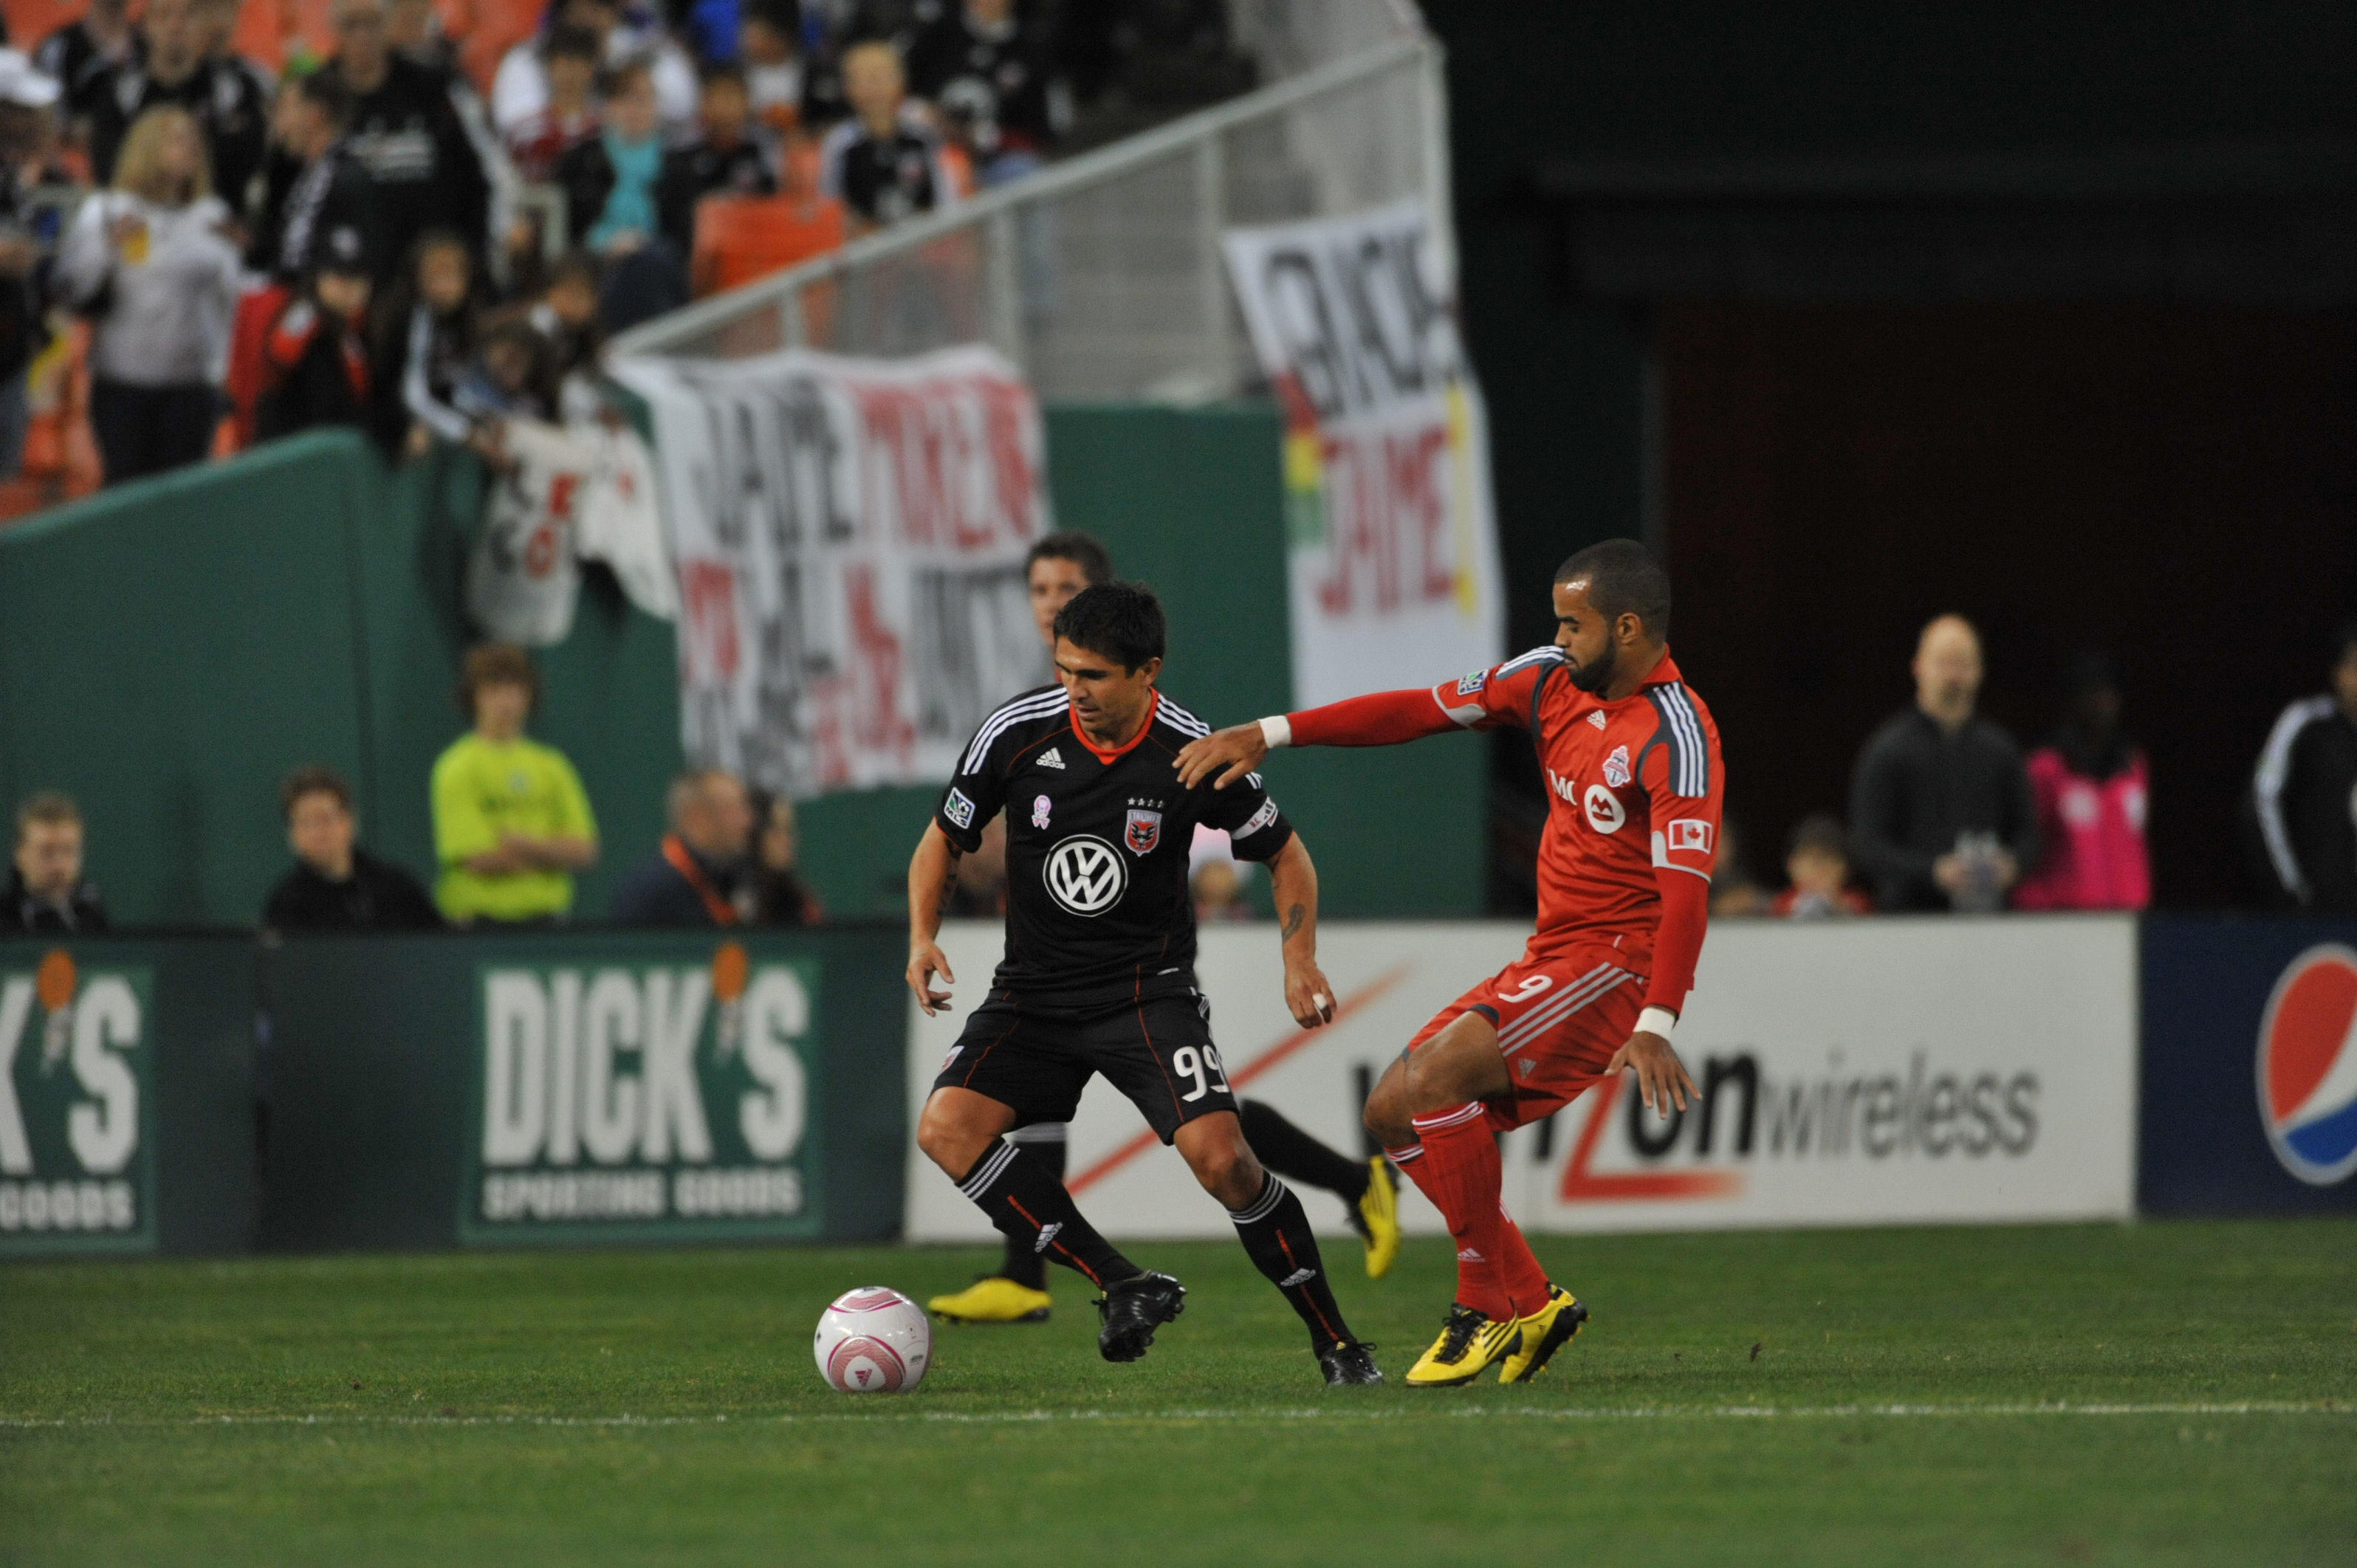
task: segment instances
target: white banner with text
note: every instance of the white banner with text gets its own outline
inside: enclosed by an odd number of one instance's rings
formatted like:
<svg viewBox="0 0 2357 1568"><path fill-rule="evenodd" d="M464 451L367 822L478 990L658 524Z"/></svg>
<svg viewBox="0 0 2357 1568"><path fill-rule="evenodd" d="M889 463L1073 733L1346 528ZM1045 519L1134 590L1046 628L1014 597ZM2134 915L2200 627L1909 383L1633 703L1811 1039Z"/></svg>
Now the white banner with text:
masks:
<svg viewBox="0 0 2357 1568"><path fill-rule="evenodd" d="M1372 690L1426 685L1444 674L1491 665L1501 655L1503 620L1484 408L1457 328L1454 280L1444 275L1423 201L1414 199L1349 217L1227 231L1223 246L1249 336L1285 414L1284 478L1288 549L1294 707L1308 707Z"/></svg>
<svg viewBox="0 0 2357 1568"><path fill-rule="evenodd" d="M888 363L795 350L740 360L620 360L612 373L649 403L682 606L678 652L686 756L797 797L949 778L956 753L994 703L1049 676L1025 595L1024 552L1049 527L1040 411L1018 371L988 349L963 348Z"/></svg>
<svg viewBox="0 0 2357 1568"><path fill-rule="evenodd" d="M2137 1029L2135 923L2126 916L1894 918L1818 924L1727 922L1713 929L1676 1045L1702 1094L1666 1122L1642 1111L1626 1080L1605 1085L1505 1142L1505 1204L1528 1230L1548 1232L2126 1218L2133 1213ZM1275 927L1232 926L1204 930L1199 975L1232 1083L1349 1155L1365 1152L1358 1114L1366 1089L1434 1013L1519 954L1527 931L1504 923L1341 924L1322 930L1319 954L1340 1009L1333 1026L1305 1033L1285 1013ZM1224 1214L1119 1094L1095 1079L1072 1126L1067 1181L1095 1224L1122 1238L1231 1235ZM957 1013L930 1020L909 1006L910 1121L1001 954L998 925L963 921L947 927L942 944L961 981ZM906 1231L913 1240L990 1240L987 1222L911 1147ZM1404 1183L1402 1214L1412 1233L1441 1231L1437 1213ZM1340 1202L1305 1192L1309 1214L1324 1234L1346 1234Z"/></svg>

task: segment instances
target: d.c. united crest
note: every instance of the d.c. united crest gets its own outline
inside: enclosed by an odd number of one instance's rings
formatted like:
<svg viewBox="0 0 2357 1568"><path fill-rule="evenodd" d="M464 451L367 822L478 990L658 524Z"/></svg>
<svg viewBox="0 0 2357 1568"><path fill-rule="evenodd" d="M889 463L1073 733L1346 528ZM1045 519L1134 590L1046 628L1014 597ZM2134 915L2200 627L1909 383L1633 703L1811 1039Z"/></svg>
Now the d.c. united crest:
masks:
<svg viewBox="0 0 2357 1568"><path fill-rule="evenodd" d="M1158 843L1162 814L1159 811L1132 808L1127 811L1125 832L1125 844L1135 855L1143 856L1152 852Z"/></svg>

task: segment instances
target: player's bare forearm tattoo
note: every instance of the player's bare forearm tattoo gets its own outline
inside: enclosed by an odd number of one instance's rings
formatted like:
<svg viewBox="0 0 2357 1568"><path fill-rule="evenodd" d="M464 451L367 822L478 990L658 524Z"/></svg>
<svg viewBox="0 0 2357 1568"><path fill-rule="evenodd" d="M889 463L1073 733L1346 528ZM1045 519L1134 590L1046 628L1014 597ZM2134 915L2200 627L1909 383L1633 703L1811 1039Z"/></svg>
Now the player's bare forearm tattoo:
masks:
<svg viewBox="0 0 2357 1568"><path fill-rule="evenodd" d="M1305 926L1308 916L1307 905L1297 902L1289 908L1281 933L1281 946L1289 942Z"/></svg>

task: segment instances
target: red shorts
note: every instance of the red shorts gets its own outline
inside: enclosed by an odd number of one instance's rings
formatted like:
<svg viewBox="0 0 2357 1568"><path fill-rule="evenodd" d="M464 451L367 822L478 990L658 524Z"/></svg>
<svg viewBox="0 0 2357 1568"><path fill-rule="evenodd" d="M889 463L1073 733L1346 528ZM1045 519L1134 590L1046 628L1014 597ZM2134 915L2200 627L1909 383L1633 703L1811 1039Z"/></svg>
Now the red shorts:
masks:
<svg viewBox="0 0 2357 1568"><path fill-rule="evenodd" d="M1485 1102L1486 1121L1499 1133L1545 1118L1597 1081L1612 1058L1633 1032L1646 989L1646 979L1622 966L1620 954L1608 946L1585 948L1549 957L1525 956L1468 992L1434 1016L1409 1045L1411 1053L1468 1012L1480 1012L1495 1026L1512 1087L1506 1094Z"/></svg>

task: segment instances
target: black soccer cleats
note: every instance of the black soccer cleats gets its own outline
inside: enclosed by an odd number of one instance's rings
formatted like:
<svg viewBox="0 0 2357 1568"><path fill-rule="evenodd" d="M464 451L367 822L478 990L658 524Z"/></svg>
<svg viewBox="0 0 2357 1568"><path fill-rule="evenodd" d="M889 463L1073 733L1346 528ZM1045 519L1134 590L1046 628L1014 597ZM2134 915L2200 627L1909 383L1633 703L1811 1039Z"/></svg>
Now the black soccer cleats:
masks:
<svg viewBox="0 0 2357 1568"><path fill-rule="evenodd" d="M1168 1273L1150 1272L1106 1286L1105 1294L1095 1302L1101 1315L1100 1352L1110 1362L1130 1362L1140 1359L1153 1343L1156 1329L1178 1317L1184 1309L1185 1286Z"/></svg>

